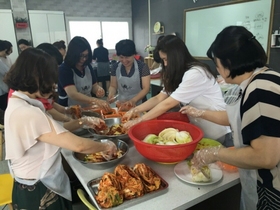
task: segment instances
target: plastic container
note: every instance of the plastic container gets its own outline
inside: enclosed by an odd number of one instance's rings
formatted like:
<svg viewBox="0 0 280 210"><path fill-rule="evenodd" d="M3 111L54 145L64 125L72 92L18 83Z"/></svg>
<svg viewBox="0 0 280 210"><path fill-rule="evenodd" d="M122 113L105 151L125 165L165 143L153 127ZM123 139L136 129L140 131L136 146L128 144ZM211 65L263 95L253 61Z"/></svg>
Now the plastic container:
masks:
<svg viewBox="0 0 280 210"><path fill-rule="evenodd" d="M147 121L141 122L130 128L128 134L130 138L134 143L135 147L140 154L148 159L158 162L163 163L174 164L185 159L192 154L196 147L198 142L202 139L203 135L203 131L201 129L194 125L184 122L172 120L151 120ZM175 128L181 131L185 131L189 132L192 137L193 141L189 143L184 144L172 145L159 145L149 144L142 141L149 134L153 134L157 135L166 128Z"/></svg>

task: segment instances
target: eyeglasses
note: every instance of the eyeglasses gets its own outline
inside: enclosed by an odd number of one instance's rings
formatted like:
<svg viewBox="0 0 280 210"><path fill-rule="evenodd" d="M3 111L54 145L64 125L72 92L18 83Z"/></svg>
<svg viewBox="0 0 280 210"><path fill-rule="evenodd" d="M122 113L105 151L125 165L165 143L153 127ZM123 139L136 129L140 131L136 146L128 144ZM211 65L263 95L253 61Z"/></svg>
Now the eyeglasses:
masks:
<svg viewBox="0 0 280 210"><path fill-rule="evenodd" d="M80 59L88 59L88 54L84 55L85 54L80 54Z"/></svg>

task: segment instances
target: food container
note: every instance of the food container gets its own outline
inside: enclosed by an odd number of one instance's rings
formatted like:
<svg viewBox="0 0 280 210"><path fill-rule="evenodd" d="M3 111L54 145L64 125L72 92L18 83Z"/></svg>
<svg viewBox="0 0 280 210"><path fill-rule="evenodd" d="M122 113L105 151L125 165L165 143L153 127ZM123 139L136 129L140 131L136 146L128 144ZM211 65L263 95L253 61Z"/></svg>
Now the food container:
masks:
<svg viewBox="0 0 280 210"><path fill-rule="evenodd" d="M198 127L189 123L179 121L171 120L151 120L147 121L141 122L130 128L128 134L130 138L134 143L135 147L139 153L148 159L158 162L163 163L174 164L185 159L192 154L196 147L198 142L202 139L203 135L203 131ZM185 131L189 132L193 140L193 141L185 144L171 145L159 145L151 144L143 142L144 138L149 134L153 134L157 135L163 130L167 128L174 128L180 131Z"/></svg>
<svg viewBox="0 0 280 210"><path fill-rule="evenodd" d="M135 205L141 202L145 202L146 200L151 199L155 197L163 194L167 192L168 188L168 183L161 177L155 172L161 179L161 185L159 189L155 191L147 193L140 197L131 199L132 200L124 200L124 202L118 206L116 206L109 209L116 210L122 210L134 205ZM96 194L97 196L99 183L101 179L101 177L89 181L87 185L89 189L93 196L93 198ZM94 198L93 201L98 210L104 210L107 208L104 208L100 207L96 200Z"/></svg>
<svg viewBox="0 0 280 210"><path fill-rule="evenodd" d="M116 166L126 155L127 154L129 149L128 145L124 141L116 139L107 139L112 141L118 146L116 147L124 152L124 153L121 157L113 160L101 162L92 163L94 162L88 162L84 161L86 154L79 153L75 152L72 153L74 158L86 167L88 168L95 169L104 169ZM102 140L95 140L98 141L104 141Z"/></svg>
<svg viewBox="0 0 280 210"><path fill-rule="evenodd" d="M98 134L92 129L88 129L88 130L96 139L100 139L113 138L120 139L127 142L129 139L129 138L128 134L114 135L106 135ZM112 118L104 119L105 123L108 127L110 127L116 124L121 124L121 118L119 117L117 118Z"/></svg>

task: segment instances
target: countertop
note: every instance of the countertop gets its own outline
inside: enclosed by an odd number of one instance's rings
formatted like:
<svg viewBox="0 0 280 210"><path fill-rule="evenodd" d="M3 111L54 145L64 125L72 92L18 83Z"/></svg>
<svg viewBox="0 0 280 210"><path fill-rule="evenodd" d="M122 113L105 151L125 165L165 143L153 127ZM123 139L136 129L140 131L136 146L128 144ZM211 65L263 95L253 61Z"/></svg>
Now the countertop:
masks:
<svg viewBox="0 0 280 210"><path fill-rule="evenodd" d="M236 185L240 182L238 172L234 173L230 173L223 171L223 178L217 183L211 185L201 186L194 185L186 183L178 179L174 173L174 164L162 164L151 161L147 159L140 155L133 145L131 145L128 153L126 156L119 164L125 164L129 166L132 166L137 163L144 163L148 165L158 173L162 178L166 180L169 185L168 189L165 193L142 202L125 209L141 210L145 209L154 210L186 209L207 199L223 191ZM92 169L88 168L73 158L71 151L62 148L62 153L65 158L84 187L92 200L93 197L87 185L89 181L102 176L106 172L113 172L114 167L103 170L96 169Z"/></svg>

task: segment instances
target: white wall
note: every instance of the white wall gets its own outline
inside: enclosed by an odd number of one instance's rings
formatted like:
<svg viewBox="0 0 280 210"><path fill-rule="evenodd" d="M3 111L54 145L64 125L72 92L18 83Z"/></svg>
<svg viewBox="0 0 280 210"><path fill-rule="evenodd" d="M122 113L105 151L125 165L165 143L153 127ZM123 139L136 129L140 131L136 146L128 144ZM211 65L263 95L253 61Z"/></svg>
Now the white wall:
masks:
<svg viewBox="0 0 280 210"><path fill-rule="evenodd" d="M14 25L13 21L12 12L11 10L4 10L0 9L0 27L1 31L0 36L0 40L6 40L12 43L13 47L13 53L9 56L13 62L13 64L18 56L18 51L16 38ZM6 21L1 21L4 20Z"/></svg>

